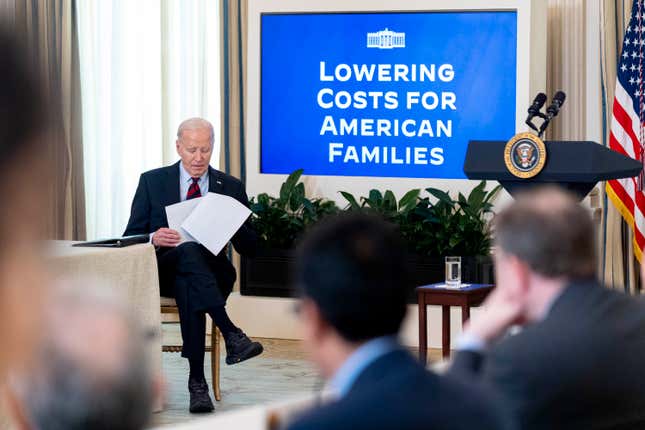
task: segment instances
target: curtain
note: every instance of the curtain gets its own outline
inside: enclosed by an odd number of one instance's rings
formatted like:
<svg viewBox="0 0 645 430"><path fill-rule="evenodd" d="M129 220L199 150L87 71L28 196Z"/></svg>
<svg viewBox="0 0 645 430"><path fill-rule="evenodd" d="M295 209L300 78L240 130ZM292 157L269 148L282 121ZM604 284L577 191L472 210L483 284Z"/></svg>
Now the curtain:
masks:
<svg viewBox="0 0 645 430"><path fill-rule="evenodd" d="M54 182L43 184L47 191L50 207L54 209L47 219L48 224L46 233L49 238L66 239L85 239L83 173L83 157L80 90L79 81L78 37L76 29L77 19L74 8L75 0L23 0L14 3L15 11L14 22L15 30L26 43L30 60L33 66L38 69L43 80L44 92L49 104L52 108L49 133L43 138L46 154L57 173Z"/></svg>
<svg viewBox="0 0 645 430"><path fill-rule="evenodd" d="M15 0L0 0L0 23L3 25L8 25L12 26L14 22L15 18Z"/></svg>
<svg viewBox="0 0 645 430"><path fill-rule="evenodd" d="M247 0L231 0L222 2L222 46L221 50L222 58L222 135L221 169L226 172L245 181L245 124L244 111L246 80L246 72L245 68L246 54Z"/></svg>
<svg viewBox="0 0 645 430"><path fill-rule="evenodd" d="M122 234L127 222L129 206L141 172L162 165L161 139L161 84L160 61L161 53L160 6L157 0L139 0L134 2L122 1L78 1L81 71L83 103L87 229L89 239Z"/></svg>
<svg viewBox="0 0 645 430"><path fill-rule="evenodd" d="M219 130L221 106L220 99L221 90L220 73L220 29L219 25L220 7L217 1L173 0L162 0L162 117L164 150L163 157L164 163L168 164L178 159L175 145L177 128L181 121L190 117L203 117L212 123L215 131ZM215 146L210 164L219 168L220 144L219 136L215 136Z"/></svg>
<svg viewBox="0 0 645 430"><path fill-rule="evenodd" d="M230 0L222 2L221 11L221 54L222 86L221 139L222 143L220 169L245 182L246 178L245 139L245 118L244 113L245 105L246 71L245 67L247 43L247 0ZM240 256L229 249L229 254L238 273L240 273ZM236 282L234 289L237 291L240 283Z"/></svg>
<svg viewBox="0 0 645 430"><path fill-rule="evenodd" d="M216 131L219 127L219 3L209 0L114 0L110 1L81 1L77 3L79 22L81 73L83 100L87 229L89 239L122 235L128 220L131 203L141 172L175 162L178 158L174 149L176 130L181 120L194 116L204 117L212 122ZM216 166L220 163L216 155L210 162ZM213 153L219 154L218 140Z"/></svg>
<svg viewBox="0 0 645 430"><path fill-rule="evenodd" d="M548 54L547 59L547 95L552 96L557 90L564 90L567 95L566 104L547 131L546 137L551 140L587 140L586 107L593 104L601 104L599 87L596 93L587 94L587 71L586 8L588 4L583 0L549 0L548 6L547 37ZM600 184L591 191L589 201L592 211L596 233L598 257L598 273L603 274L603 228L601 202L601 190L605 188Z"/></svg>
<svg viewBox="0 0 645 430"><path fill-rule="evenodd" d="M603 140L601 144L607 146L611 117L611 107L613 100L617 66L616 60L620 52L624 30L629 20L631 1L598 0L601 5L601 22L588 25L598 25L601 48L602 87L597 94L586 94L586 9L588 3L582 0L548 0L548 11L547 95L551 95L560 88L566 91L568 109L563 109L546 134L549 139L578 140L586 138L585 107L596 102L602 104ZM631 242L631 232L605 194L603 182L590 193L598 234L599 276L608 287L635 291L638 285Z"/></svg>
<svg viewBox="0 0 645 430"><path fill-rule="evenodd" d="M632 232L623 220L620 214L606 196L603 188L602 194L603 218L602 260L604 265L602 272L604 282L609 286L633 292L640 289L636 274L632 244ZM601 0L601 19L600 26L601 48L603 122L603 145L608 146L617 69L617 59L621 52L623 36L630 17L632 1Z"/></svg>
<svg viewBox="0 0 645 430"><path fill-rule="evenodd" d="M586 103L585 90L585 0L549 0L548 4L547 33L547 85L546 92L549 98L559 90L566 91L566 104L557 117L549 126L546 137L550 140L584 140L586 136L585 114L584 107Z"/></svg>

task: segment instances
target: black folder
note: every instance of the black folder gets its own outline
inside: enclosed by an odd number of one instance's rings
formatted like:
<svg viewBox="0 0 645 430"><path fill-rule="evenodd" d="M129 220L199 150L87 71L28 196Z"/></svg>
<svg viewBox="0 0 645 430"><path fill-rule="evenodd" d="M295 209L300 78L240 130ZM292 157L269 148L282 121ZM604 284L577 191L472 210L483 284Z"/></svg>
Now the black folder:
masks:
<svg viewBox="0 0 645 430"><path fill-rule="evenodd" d="M148 233L143 235L136 235L128 236L117 238L105 239L93 241L81 242L71 245L77 247L101 247L118 248L125 247L141 243L148 243L150 239Z"/></svg>

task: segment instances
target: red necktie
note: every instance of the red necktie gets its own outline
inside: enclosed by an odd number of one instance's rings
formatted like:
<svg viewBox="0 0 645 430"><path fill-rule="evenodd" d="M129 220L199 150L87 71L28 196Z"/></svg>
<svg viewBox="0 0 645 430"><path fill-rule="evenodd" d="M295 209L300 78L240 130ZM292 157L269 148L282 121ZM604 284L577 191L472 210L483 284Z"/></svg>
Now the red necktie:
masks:
<svg viewBox="0 0 645 430"><path fill-rule="evenodd" d="M201 197L201 191L198 182L200 178L198 177L191 177L192 181L191 185L190 185L187 193L186 200L189 200L195 198Z"/></svg>

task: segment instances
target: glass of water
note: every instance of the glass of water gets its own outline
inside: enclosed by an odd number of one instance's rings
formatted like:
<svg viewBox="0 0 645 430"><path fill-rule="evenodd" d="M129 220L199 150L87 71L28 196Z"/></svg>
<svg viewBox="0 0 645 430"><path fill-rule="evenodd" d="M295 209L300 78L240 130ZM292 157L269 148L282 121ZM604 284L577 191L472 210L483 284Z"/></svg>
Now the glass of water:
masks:
<svg viewBox="0 0 645 430"><path fill-rule="evenodd" d="M457 256L453 256L449 257L445 257L445 285L452 287L459 287L461 284L461 257Z"/></svg>

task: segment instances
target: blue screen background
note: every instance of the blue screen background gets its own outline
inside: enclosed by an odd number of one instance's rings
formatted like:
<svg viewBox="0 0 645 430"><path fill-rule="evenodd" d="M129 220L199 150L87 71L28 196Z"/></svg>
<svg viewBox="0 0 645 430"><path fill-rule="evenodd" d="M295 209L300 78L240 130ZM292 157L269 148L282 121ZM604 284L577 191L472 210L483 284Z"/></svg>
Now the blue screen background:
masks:
<svg viewBox="0 0 645 430"><path fill-rule="evenodd" d="M515 133L516 83L516 12L415 12L410 13L294 14L263 14L261 18L261 173L287 174L300 167L309 175L435 178L464 178L463 164L468 141L473 139L488 140L507 140ZM336 64L436 64L437 68L444 63L452 64L456 77L450 82L437 81L431 82L355 82L320 82L320 61L327 63L327 74L332 74ZM430 120L435 128L435 121L452 119L452 137L376 137L319 135L325 115L332 115L337 123L340 118L374 118ZM346 145L367 146L398 146L402 155L406 146L443 147L444 164L440 165L344 163L340 157L333 163L329 162L329 142L341 142ZM336 91L398 91L399 109L367 109L323 109L317 105L317 94L321 88L330 88ZM456 93L456 110L425 110L419 105L410 110L405 107L405 94L409 91L452 91ZM367 33L386 29L406 33L406 47L387 50L366 47Z"/></svg>

